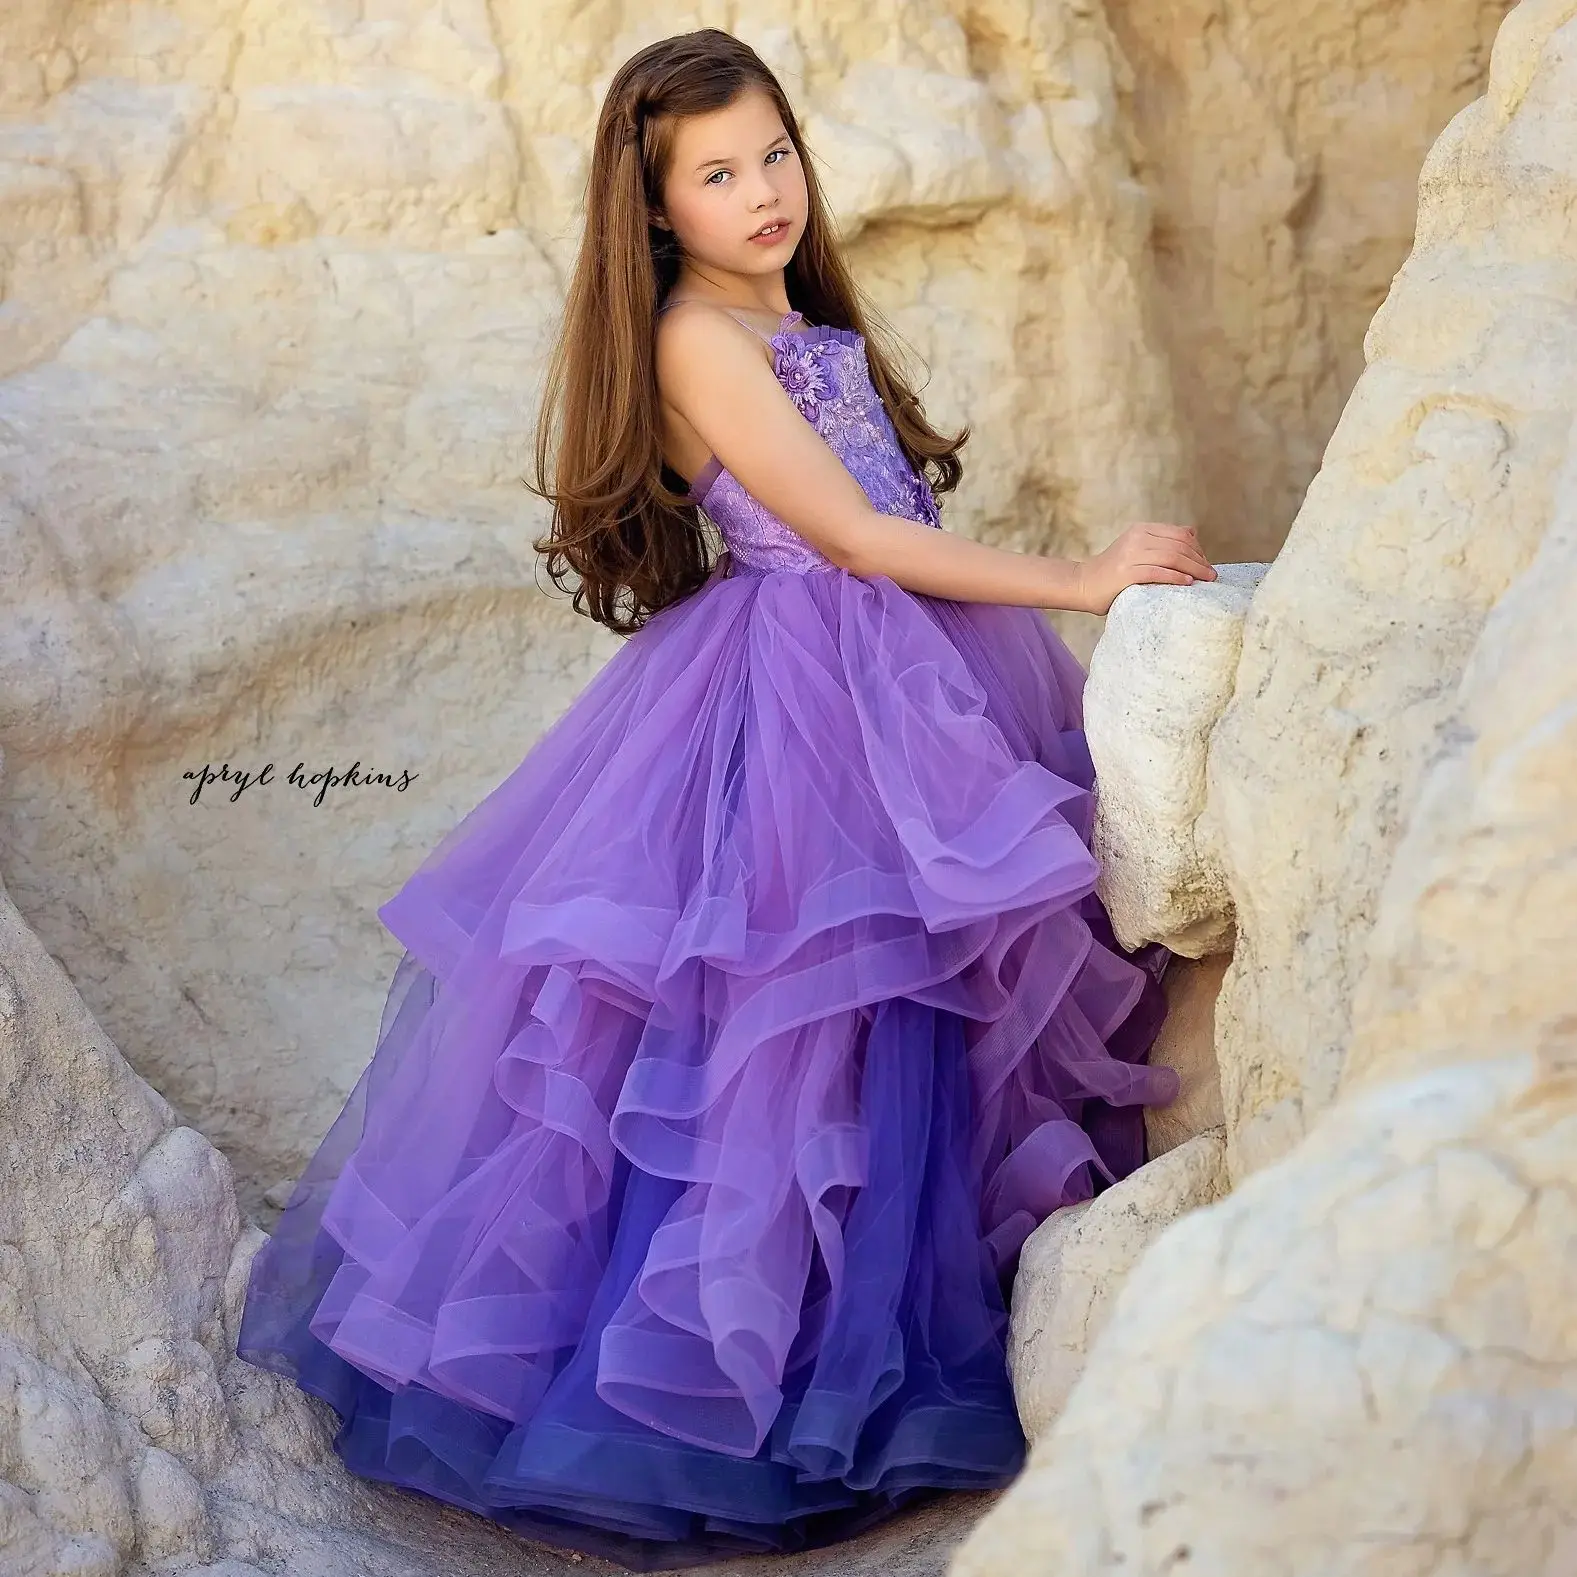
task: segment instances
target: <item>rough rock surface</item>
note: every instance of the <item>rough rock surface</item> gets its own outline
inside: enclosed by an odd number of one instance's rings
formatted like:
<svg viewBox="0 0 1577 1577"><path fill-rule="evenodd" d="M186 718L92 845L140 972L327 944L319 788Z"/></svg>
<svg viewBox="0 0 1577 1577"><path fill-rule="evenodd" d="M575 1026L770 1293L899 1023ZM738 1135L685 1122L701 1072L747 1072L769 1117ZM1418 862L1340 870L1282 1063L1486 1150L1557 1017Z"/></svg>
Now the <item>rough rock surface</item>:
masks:
<svg viewBox="0 0 1577 1577"><path fill-rule="evenodd" d="M1418 243L1366 339L1370 360L1287 543L1257 590L1245 624L1236 692L1211 740L1202 835L1221 852L1238 920L1238 941L1218 1006L1218 1043L1235 1178L1287 1151L1334 1096L1381 883L1409 818L1486 614L1531 559L1551 519L1553 486L1577 405L1577 83L1570 3L1528 0L1508 20L1497 44L1489 94L1453 120L1423 170Z"/></svg>
<svg viewBox="0 0 1577 1577"><path fill-rule="evenodd" d="M584 135L611 64L661 29L644 5L183 0L148 8L24 0L0 18L0 543L9 574L0 629L0 737L8 750L0 857L23 914L0 904L0 1551L31 1573L338 1577L598 1569L340 1471L325 1408L233 1357L245 1269L261 1238L246 1205L294 1171L362 1066L391 956L371 911L439 834L505 772L613 647L532 585L533 515L514 482L572 230ZM1174 871L1130 888L1158 899L1181 870L1220 872L1209 922L1237 946L1216 1001L1220 952L1174 977L1191 1089L1153 1167L1045 1230L1015 1303L1015 1371L1038 1442L1029 1470L959 1554L957 1575L1200 1572L1568 1577L1575 1564L1577 1075L1569 916L1576 912L1577 472L1558 482L1577 393L1577 0L1525 0L1500 32L1488 97L1455 119L1425 167L1417 247L1366 342L1370 362L1290 540L1242 618L1236 687L1205 754L1205 801L1172 808ZM876 298L935 367L934 415L974 423L970 482L949 523L981 536L1081 551L1126 519L1210 508L1230 531L1211 551L1266 553L1344 389L1340 340L1401 253L1417 147L1476 86L1491 4L1112 3L906 7L904 20L768 2L728 19L785 70ZM960 1497L792 1569L933 1577L985 1500ZM417 771L408 790L209 789L192 805L185 768L224 762ZM1218 704L1180 682L1174 760L1198 750ZM1226 1200L1202 1028L1213 1005L1223 1051ZM1176 605L1217 616L1206 587Z"/></svg>
<svg viewBox="0 0 1577 1577"><path fill-rule="evenodd" d="M1206 755L1212 732L1232 694L1241 649L1243 622L1265 564L1217 564L1218 580L1191 585L1137 585L1119 594L1107 617L1103 638L1090 659L1086 695L1088 743L1098 776L1096 838L1103 864L1099 887L1120 943L1131 948L1154 938L1188 958L1231 950L1233 930L1232 902L1220 863L1197 838L1197 825L1206 804Z"/></svg>
<svg viewBox="0 0 1577 1577"><path fill-rule="evenodd" d="M1082 551L1133 518L1200 518L1216 558L1275 545L1345 387L1336 357L1354 256L1368 291L1403 255L1414 175L1428 134L1477 88L1485 0L1452 0L1434 32L1359 0L1224 0L1143 8L1089 3L921 0L902 13L758 0L733 12L660 13L647 2L168 0L156 7L22 0L0 15L0 540L10 618L0 619L0 734L11 763L0 856L16 902L134 1064L233 1161L248 1206L294 1175L363 1064L395 954L373 913L453 820L507 773L614 645L537 588L529 543L544 521L515 481L575 224L586 137L601 86L617 60L661 31L719 19L753 40L797 96L864 281L934 371L927 401L938 421L972 423L967 486L949 505L949 526L997 540ZM351 767L417 777L407 788L295 788L286 778ZM276 779L191 796L183 773L209 762ZM1224 435L1191 415L1227 401L1240 412ZM1270 426L1251 434L1246 414L1286 391ZM1086 655L1096 622L1059 620ZM1187 133L1157 140L1159 111ZM1191 495L1197 449L1208 486Z"/></svg>
<svg viewBox="0 0 1577 1577"><path fill-rule="evenodd" d="M1164 1229L1190 1211L1222 1198L1227 1190L1224 1131L1216 1129L1191 1138L1088 1202L1066 1208L1049 1217L1025 1242L1014 1286L1009 1360L1020 1416L1027 1439L1034 1443L1056 1421L1130 1271Z"/></svg>
<svg viewBox="0 0 1577 1577"><path fill-rule="evenodd" d="M1146 1108L1147 1152L1151 1158L1159 1157L1205 1131L1224 1128L1225 1121L1215 1045L1215 1005L1231 955L1213 954L1199 960L1175 959L1162 979L1167 1001L1167 1016L1148 1057L1150 1064L1174 1068L1182 1083L1178 1098L1167 1106Z"/></svg>
<svg viewBox="0 0 1577 1577"><path fill-rule="evenodd" d="M1220 820L1240 936L1223 995L1255 993L1259 1058L1306 1080L1308 1134L1258 1146L1229 1197L1164 1231L1133 1270L1056 1423L1038 1442L1026 1472L959 1552L951 1576L1339 1572L1354 1577L1565 1577L1577 1559L1577 1323L1577 983L1569 964L1577 881L1577 441L1572 412L1577 273L1577 3L1524 0L1498 38L1490 93L1449 127L1426 167L1419 245L1369 339L1372 358L1291 542L1254 599L1237 697L1211 753L1212 806L1230 765L1268 762L1252 811L1243 790ZM1229 1128L1244 1115L1243 1023L1221 1036Z"/></svg>
<svg viewBox="0 0 1577 1577"><path fill-rule="evenodd" d="M1577 1359L1570 1319L1577 1220L1571 1181L1577 1114L1570 1049L1536 1058L1508 1036L1478 1062L1448 1065L1353 1098L1336 1108L1294 1156L1172 1227L1137 1265L1055 1428L1038 1442L1026 1472L977 1528L953 1563L952 1577L1162 1574L1183 1568L1241 1577L1315 1571L1366 1577L1566 1577L1577 1551L1572 1451L1577 1432Z"/></svg>
<svg viewBox="0 0 1577 1577"><path fill-rule="evenodd" d="M1279 548L1362 365L1362 337L1413 239L1417 171L1428 148L1456 110L1481 91L1492 40L1511 0L1106 0L1108 14L1131 72L1130 117L1141 177L1156 195L1154 241L1160 304L1155 323L1168 354L1193 470L1195 517L1208 529L1230 522L1230 556L1268 560Z"/></svg>

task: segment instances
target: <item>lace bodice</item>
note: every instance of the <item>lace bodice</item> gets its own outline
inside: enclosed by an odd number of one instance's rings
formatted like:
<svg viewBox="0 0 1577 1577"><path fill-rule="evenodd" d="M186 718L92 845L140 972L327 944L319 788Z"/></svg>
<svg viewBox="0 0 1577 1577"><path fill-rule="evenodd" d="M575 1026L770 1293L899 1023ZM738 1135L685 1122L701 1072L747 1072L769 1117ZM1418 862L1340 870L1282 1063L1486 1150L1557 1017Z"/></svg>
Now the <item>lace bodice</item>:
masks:
<svg viewBox="0 0 1577 1577"><path fill-rule="evenodd" d="M855 331L832 326L807 326L797 333L789 327L803 316L791 310L771 340L775 374L796 405L844 463L878 511L940 527L940 513L930 487L910 463L899 444L891 420L871 380L863 337ZM695 479L688 496L719 527L734 567L755 572L786 570L802 572L836 567L816 548L754 498L714 456Z"/></svg>

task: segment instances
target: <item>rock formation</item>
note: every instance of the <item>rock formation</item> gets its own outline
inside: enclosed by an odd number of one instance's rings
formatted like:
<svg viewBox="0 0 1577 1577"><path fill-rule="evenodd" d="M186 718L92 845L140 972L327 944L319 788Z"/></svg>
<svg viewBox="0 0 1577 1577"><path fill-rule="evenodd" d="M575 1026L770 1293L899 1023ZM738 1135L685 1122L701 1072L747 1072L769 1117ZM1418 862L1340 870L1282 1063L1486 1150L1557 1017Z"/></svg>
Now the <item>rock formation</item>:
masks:
<svg viewBox="0 0 1577 1577"><path fill-rule="evenodd" d="M1062 1413L1040 1436L1024 1476L983 1521L952 1566L953 1576L1317 1572L1562 1577L1577 1553L1577 1279L1577 989L1569 963L1577 892L1577 289L1577 2L1525 0L1500 31L1487 96L1454 119L1425 165L1417 246L1366 341L1370 360L1289 540L1249 606L1235 691L1211 740L1201 841L1218 852L1236 916L1236 949L1215 1009L1232 1193L1159 1231L1113 1299L1081 1370L1058 1309L1015 1297L1015 1325L1029 1343L1052 1327L1043 1376L1015 1380ZM1095 1267L1086 1258L1071 1288L1076 1315Z"/></svg>
<svg viewBox="0 0 1577 1577"><path fill-rule="evenodd" d="M1208 527L1233 523L1216 556L1267 560L1278 551L1362 365L1362 338L1413 238L1417 171L1424 153L1454 112L1481 89L1492 42L1508 0L1385 0L1385 4L1331 4L1313 0L1107 0L1107 14L1132 77L1128 99L1141 179L1155 196L1156 328L1166 348L1193 473L1194 515Z"/></svg>
<svg viewBox="0 0 1577 1577"><path fill-rule="evenodd" d="M933 368L932 414L976 429L949 525L993 540L1082 552L1129 518L1202 515L1213 558L1251 557L1212 587L1125 593L1090 683L1109 897L1122 933L1176 946L1165 1057L1185 1072L1185 1100L1151 1121L1153 1165L1035 1234L1015 1294L1013 1372L1035 1454L956 1559L955 1577L1201 1571L1566 1577L1575 1558L1577 1014L1568 954L1577 897L1577 625L1577 0L1524 0L1500 30L1487 95L1453 119L1423 169L1416 246L1363 345L1368 362L1284 549L1279 536L1350 383L1357 331L1401 258L1424 144L1475 91L1500 3L1218 0L906 6L902 40L865 12L762 1L734 23L785 74L873 295ZM323 1407L234 1358L235 1320L264 1198L296 1170L364 1063L392 955L372 912L420 855L506 771L614 646L534 585L524 439L573 231L587 128L612 64L675 21L640 3L182 0L145 8L24 0L0 19L0 700L0 874L0 1161L0 1570L78 1577L551 1573L574 1567L467 1515L346 1476ZM985 1501L964 1497L794 1570L934 1574ZM415 782L333 790L288 778L356 762ZM198 785L185 771L272 762L276 781Z"/></svg>

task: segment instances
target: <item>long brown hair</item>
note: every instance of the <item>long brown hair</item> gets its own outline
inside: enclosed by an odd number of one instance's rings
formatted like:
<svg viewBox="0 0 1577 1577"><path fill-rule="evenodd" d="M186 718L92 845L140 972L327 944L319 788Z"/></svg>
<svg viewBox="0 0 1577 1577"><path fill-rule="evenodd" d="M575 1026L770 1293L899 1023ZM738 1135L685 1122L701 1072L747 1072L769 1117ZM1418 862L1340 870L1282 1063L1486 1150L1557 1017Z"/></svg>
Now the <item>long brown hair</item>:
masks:
<svg viewBox="0 0 1577 1577"><path fill-rule="evenodd" d="M679 118L723 109L752 86L769 93L801 162L808 192L807 225L785 275L789 303L812 323L854 330L865 337L870 374L908 459L938 493L956 488L962 469L958 453L969 431L946 438L928 424L916 394L896 369L896 338L857 287L846 264L792 108L776 77L750 46L719 29L707 28L654 42L623 63L610 83L597 123L587 189L584 230L547 379L536 434L535 477L525 485L553 506L551 531L533 544L560 590L571 572L578 578L572 606L620 634L633 634L651 615L699 588L714 563L699 511L664 460L653 336L658 307L679 274L681 258L673 233L654 224Z"/></svg>

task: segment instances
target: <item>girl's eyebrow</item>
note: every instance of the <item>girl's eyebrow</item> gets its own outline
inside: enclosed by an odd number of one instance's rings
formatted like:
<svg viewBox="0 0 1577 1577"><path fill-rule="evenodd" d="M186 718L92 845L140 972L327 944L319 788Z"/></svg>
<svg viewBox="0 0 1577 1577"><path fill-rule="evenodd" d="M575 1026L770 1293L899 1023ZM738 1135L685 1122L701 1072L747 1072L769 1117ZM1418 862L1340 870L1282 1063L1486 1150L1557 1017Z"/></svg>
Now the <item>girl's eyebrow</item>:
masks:
<svg viewBox="0 0 1577 1577"><path fill-rule="evenodd" d="M714 166L720 166L734 162L733 158L713 158L699 164L695 167L697 173ZM781 143L789 140L786 130L773 139L762 151L763 155Z"/></svg>

